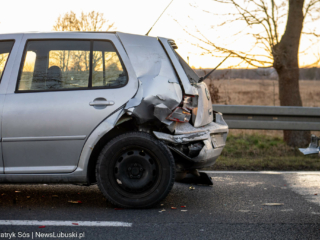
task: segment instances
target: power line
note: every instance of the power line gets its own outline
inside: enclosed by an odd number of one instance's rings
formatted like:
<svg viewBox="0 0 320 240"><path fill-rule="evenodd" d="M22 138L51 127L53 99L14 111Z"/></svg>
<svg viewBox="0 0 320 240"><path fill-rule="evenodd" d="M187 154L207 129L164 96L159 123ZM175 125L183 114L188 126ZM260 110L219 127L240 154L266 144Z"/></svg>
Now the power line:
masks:
<svg viewBox="0 0 320 240"><path fill-rule="evenodd" d="M174 0L172 0L164 10L157 20L156 21L149 30L146 34L147 37L148 35L154 26L161 17L163 14L171 4Z"/></svg>

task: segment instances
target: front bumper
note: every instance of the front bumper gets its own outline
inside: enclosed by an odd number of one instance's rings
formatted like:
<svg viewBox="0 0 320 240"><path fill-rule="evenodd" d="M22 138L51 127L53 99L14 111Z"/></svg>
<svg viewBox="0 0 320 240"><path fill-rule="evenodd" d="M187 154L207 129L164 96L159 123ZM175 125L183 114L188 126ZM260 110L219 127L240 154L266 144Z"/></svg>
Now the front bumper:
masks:
<svg viewBox="0 0 320 240"><path fill-rule="evenodd" d="M219 123L213 122L210 123L205 126L196 128L188 123L182 123L177 125L175 129L175 134L173 135L155 131L153 132L157 138L164 141L172 151L175 155L176 163L180 165L185 169L194 169L207 167L213 165L218 157L219 157L225 145L228 132L228 127L226 123L222 119ZM190 156L181 150L181 145L189 145L197 142L202 142L203 146L198 155L194 157L190 157Z"/></svg>

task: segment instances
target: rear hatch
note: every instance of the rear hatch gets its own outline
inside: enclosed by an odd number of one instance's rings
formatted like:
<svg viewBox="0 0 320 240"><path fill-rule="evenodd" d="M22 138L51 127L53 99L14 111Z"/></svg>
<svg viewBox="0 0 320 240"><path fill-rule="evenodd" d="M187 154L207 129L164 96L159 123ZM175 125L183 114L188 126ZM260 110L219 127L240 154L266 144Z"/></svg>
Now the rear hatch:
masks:
<svg viewBox="0 0 320 240"><path fill-rule="evenodd" d="M211 100L210 93L207 86L204 82L198 83L200 77L197 74L185 61L179 54L175 49L179 48L175 44L174 40L162 38L159 38L159 40L169 56L179 76L182 85L183 85L185 97L184 102L188 102L187 106L191 106L192 114L192 123L194 127L199 127L204 126L212 122L213 120L212 102Z"/></svg>

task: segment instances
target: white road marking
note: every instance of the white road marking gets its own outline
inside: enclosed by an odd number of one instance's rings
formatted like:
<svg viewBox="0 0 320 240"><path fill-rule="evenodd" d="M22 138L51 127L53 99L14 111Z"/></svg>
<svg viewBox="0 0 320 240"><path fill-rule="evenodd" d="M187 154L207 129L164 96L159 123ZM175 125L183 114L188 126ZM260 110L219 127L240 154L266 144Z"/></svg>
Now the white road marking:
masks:
<svg viewBox="0 0 320 240"><path fill-rule="evenodd" d="M211 174L305 174L312 175L310 174L320 175L320 171L201 171L200 169L200 172L203 172Z"/></svg>
<svg viewBox="0 0 320 240"><path fill-rule="evenodd" d="M311 214L318 215L320 215L320 213L318 212L311 212Z"/></svg>
<svg viewBox="0 0 320 240"><path fill-rule="evenodd" d="M42 221L38 221L20 220L0 220L0 225L11 225L38 226L80 226L101 227L132 227L132 223L113 221L75 221L45 221L47 220Z"/></svg>
<svg viewBox="0 0 320 240"><path fill-rule="evenodd" d="M247 213L251 211L249 210L239 210L239 212Z"/></svg>
<svg viewBox="0 0 320 240"><path fill-rule="evenodd" d="M283 209L279 211L286 212L292 212L294 210L292 209Z"/></svg>

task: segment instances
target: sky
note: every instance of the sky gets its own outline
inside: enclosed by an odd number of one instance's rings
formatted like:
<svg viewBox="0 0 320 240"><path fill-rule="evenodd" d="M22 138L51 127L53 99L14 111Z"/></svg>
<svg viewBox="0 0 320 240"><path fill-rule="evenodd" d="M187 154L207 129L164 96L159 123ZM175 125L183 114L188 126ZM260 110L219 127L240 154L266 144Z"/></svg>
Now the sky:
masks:
<svg viewBox="0 0 320 240"><path fill-rule="evenodd" d="M107 0L57 0L53 1L43 0L0 0L1 5L0 22L0 33L27 32L48 32L52 30L57 18L67 12L72 11L79 15L82 12L98 11L104 14L104 18L110 22L114 22L117 31L145 35L163 11L172 0L119 0L115 1ZM245 35L240 36L236 38L232 37L232 33L243 27L243 24L237 23L227 26L217 27L222 20L228 16L218 16L204 12L207 10L218 13L230 13L232 10L208 0L174 0L157 23L153 28L149 35L163 37L171 38L175 40L179 48L178 50L181 56L185 59L189 58L189 64L197 68L213 68L222 60L224 56L217 57L208 55L202 55L203 50L196 45L200 43L195 38L186 33L186 30L193 34L198 34L195 29L199 29L201 33L211 41L219 45L234 49L240 49L243 51L248 51L252 48L253 41ZM307 65L313 63L320 54L320 43L316 43L304 53L299 55L300 66ZM239 60L235 59L229 59L219 68L226 68L232 66L243 68L248 67L246 64L239 64ZM310 40L310 36L301 38L301 50L307 49L315 40ZM320 33L320 22L307 24L309 29L315 29ZM263 53L262 50L257 49L255 53Z"/></svg>

